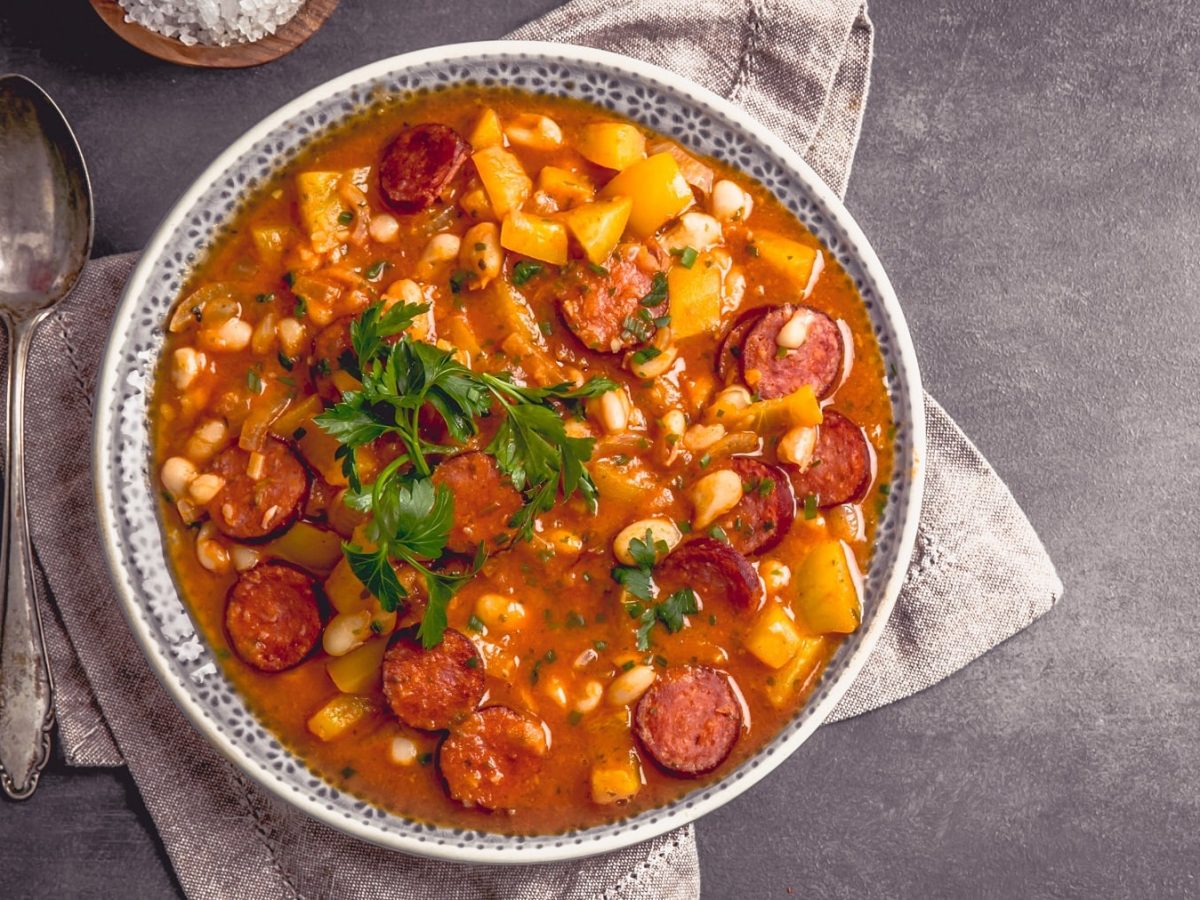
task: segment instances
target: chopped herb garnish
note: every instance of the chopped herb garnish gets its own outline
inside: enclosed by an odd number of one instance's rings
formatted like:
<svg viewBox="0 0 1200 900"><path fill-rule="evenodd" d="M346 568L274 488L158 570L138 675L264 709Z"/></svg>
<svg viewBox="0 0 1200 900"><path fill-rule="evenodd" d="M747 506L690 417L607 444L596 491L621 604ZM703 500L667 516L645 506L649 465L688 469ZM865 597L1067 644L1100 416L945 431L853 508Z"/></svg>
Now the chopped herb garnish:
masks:
<svg viewBox="0 0 1200 900"><path fill-rule="evenodd" d="M538 327L542 334L546 336L551 336L553 333L553 324L548 320L543 320L538 323Z"/></svg>
<svg viewBox="0 0 1200 900"><path fill-rule="evenodd" d="M487 245L483 242L477 242L472 246L476 252L482 252L487 249Z"/></svg>
<svg viewBox="0 0 1200 900"><path fill-rule="evenodd" d="M307 430L302 427L298 427L293 432L292 436L295 441L300 441L307 434Z"/></svg>
<svg viewBox="0 0 1200 900"><path fill-rule="evenodd" d="M614 566L610 575L630 594L643 600L651 600L653 595L651 572L657 561L667 555L671 549L665 541L655 541L651 530L647 529L643 538L633 538L630 542L629 553L634 562L632 566Z"/></svg>
<svg viewBox="0 0 1200 900"><path fill-rule="evenodd" d="M276 355L280 364L286 371L292 371L294 364L293 360L281 351Z"/></svg>
<svg viewBox="0 0 1200 900"><path fill-rule="evenodd" d="M298 318L304 318L307 314L307 301L305 297L297 295L295 299L294 315Z"/></svg>
<svg viewBox="0 0 1200 900"><path fill-rule="evenodd" d="M698 257L698 252L693 248L690 246L678 249L674 249L670 251L671 255L677 257L681 266L686 269L691 269L695 263Z"/></svg>
<svg viewBox="0 0 1200 900"><path fill-rule="evenodd" d="M466 660L465 665L469 668L474 669L479 667L480 663L480 659L476 656L472 656Z"/></svg>
<svg viewBox="0 0 1200 900"><path fill-rule="evenodd" d="M258 395L262 393L263 389L263 383L257 371L253 369L247 371L246 381L249 389L253 394Z"/></svg>
<svg viewBox="0 0 1200 900"><path fill-rule="evenodd" d="M295 274L290 271L285 273L282 279L287 286L292 287L294 283L295 279Z"/></svg>
<svg viewBox="0 0 1200 900"><path fill-rule="evenodd" d="M607 642L603 640L594 640L593 645L594 649L599 652L603 652L608 646Z"/></svg>
<svg viewBox="0 0 1200 900"><path fill-rule="evenodd" d="M449 279L449 286L452 294L460 294L467 284L473 274L468 270L460 269L452 273Z"/></svg>
<svg viewBox="0 0 1200 900"><path fill-rule="evenodd" d="M759 249L755 243L749 242L746 246L746 252L752 257L759 257L760 253Z"/></svg>
<svg viewBox="0 0 1200 900"><path fill-rule="evenodd" d="M706 468L710 465L711 461L711 454L705 453L700 457L698 461L699 465L702 469Z"/></svg>
<svg viewBox="0 0 1200 900"><path fill-rule="evenodd" d="M786 347L778 346L775 352L775 359L780 360L786 358L790 350Z"/></svg>
<svg viewBox="0 0 1200 900"><path fill-rule="evenodd" d="M621 665L621 669L624 671L628 671L632 669L636 664L636 662L632 660L628 660Z"/></svg>
<svg viewBox="0 0 1200 900"><path fill-rule="evenodd" d="M589 262L588 267L593 273L602 277L608 277L610 273L608 269L603 266Z"/></svg>
<svg viewBox="0 0 1200 900"><path fill-rule="evenodd" d="M473 632L480 633L485 630L485 624L475 615L473 614L468 618L467 629Z"/></svg>
<svg viewBox="0 0 1200 900"><path fill-rule="evenodd" d="M640 317L626 316L622 323L622 335L638 342L645 342L653 336L654 329L653 322L644 320Z"/></svg>
<svg viewBox="0 0 1200 900"><path fill-rule="evenodd" d="M275 298L275 293L261 293L256 296L256 301L259 303L266 303L273 302Z"/></svg>
<svg viewBox="0 0 1200 900"><path fill-rule="evenodd" d="M660 305L667 299L668 289L667 276L662 272L656 272L652 278L650 291L640 299L639 303L644 307L652 308Z"/></svg>
<svg viewBox="0 0 1200 900"><path fill-rule="evenodd" d="M338 223L342 225L348 225L354 221L355 216L353 212L347 210L340 213L337 219Z"/></svg>
<svg viewBox="0 0 1200 900"><path fill-rule="evenodd" d="M570 726L577 726L582 719L583 715L579 710L572 710L568 715L567 719Z"/></svg>
<svg viewBox="0 0 1200 900"><path fill-rule="evenodd" d="M879 486L879 493L884 496L888 496L890 493L890 484L885 483Z"/></svg>
<svg viewBox="0 0 1200 900"><path fill-rule="evenodd" d="M566 617L565 625L569 628L579 628L586 627L586 619L579 613L575 611L570 611Z"/></svg>
<svg viewBox="0 0 1200 900"><path fill-rule="evenodd" d="M804 516L806 520L811 520L815 518L818 512L819 498L816 494L809 494L804 497L803 506Z"/></svg>
<svg viewBox="0 0 1200 900"><path fill-rule="evenodd" d="M347 766L340 771L341 776L344 780L348 780L356 774L356 771L353 767Z"/></svg>
<svg viewBox="0 0 1200 900"><path fill-rule="evenodd" d="M653 663L665 669L668 665L668 661L666 657L660 654L654 656Z"/></svg>
<svg viewBox="0 0 1200 900"><path fill-rule="evenodd" d="M649 346L638 350L633 353L631 358L635 364L642 365L662 355L662 351L655 347Z"/></svg>
<svg viewBox="0 0 1200 900"><path fill-rule="evenodd" d="M672 593L662 602L638 610L636 617L639 624L636 637L637 650L648 650L650 646L650 634L655 624L661 622L672 635L684 628L686 616L698 613L699 609L697 599L691 588L685 587Z"/></svg>
<svg viewBox="0 0 1200 900"><path fill-rule="evenodd" d="M368 281L375 281L379 279L387 265L386 261L381 260L376 262L366 269L364 274Z"/></svg>
<svg viewBox="0 0 1200 900"><path fill-rule="evenodd" d="M715 524L709 528L708 532L711 537L724 543L729 543L728 535L720 525Z"/></svg>
<svg viewBox="0 0 1200 900"><path fill-rule="evenodd" d="M521 286L543 271L543 267L541 264L527 260L520 260L514 266L512 272L511 281L514 286Z"/></svg>
<svg viewBox="0 0 1200 900"><path fill-rule="evenodd" d="M418 758L419 765L425 766L429 765L433 759L433 754L430 752L424 752Z"/></svg>

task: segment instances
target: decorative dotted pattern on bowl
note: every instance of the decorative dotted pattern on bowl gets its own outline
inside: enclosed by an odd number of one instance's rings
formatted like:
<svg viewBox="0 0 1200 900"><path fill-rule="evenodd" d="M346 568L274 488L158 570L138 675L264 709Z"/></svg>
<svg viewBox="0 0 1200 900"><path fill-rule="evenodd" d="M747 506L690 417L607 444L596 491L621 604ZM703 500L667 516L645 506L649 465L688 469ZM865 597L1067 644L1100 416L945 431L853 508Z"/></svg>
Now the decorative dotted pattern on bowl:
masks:
<svg viewBox="0 0 1200 900"><path fill-rule="evenodd" d="M105 541L115 581L135 633L170 692L193 721L258 781L304 810L359 837L408 852L478 862L536 862L610 851L680 826L737 795L775 767L813 731L848 686L885 624L911 553L920 496L920 458L924 437L920 385L905 325L885 275L850 216L804 164L745 115L703 89L659 68L602 52L550 44L495 42L422 51L374 64L317 88L250 131L205 172L164 221L129 283L114 321L97 407L95 463ZM697 789L671 804L613 823L562 834L520 837L434 826L391 814L327 784L265 730L222 674L209 647L197 633L169 572L157 510L155 478L149 467L148 390L164 339L164 322L190 271L237 209L240 201L330 126L366 108L382 94L402 94L466 82L586 99L642 122L692 148L723 159L762 182L819 237L853 279L864 300L889 370L888 385L896 421L894 474L865 585L864 626L841 646L809 701L770 743L719 782Z"/></svg>

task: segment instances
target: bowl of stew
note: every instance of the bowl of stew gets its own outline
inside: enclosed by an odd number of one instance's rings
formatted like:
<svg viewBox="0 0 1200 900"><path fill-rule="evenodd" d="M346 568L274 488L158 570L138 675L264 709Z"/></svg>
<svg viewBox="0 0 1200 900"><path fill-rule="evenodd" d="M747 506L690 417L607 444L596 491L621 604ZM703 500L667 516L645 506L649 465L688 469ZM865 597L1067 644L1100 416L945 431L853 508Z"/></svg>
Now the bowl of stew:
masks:
<svg viewBox="0 0 1200 900"><path fill-rule="evenodd" d="M205 171L165 218L133 274L116 313L96 405L95 466L101 528L122 607L156 674L199 731L251 777L314 817L368 841L408 852L473 862L535 862L607 852L685 824L749 788L792 753L834 708L879 638L904 577L920 507L924 427L919 374L903 315L881 265L851 216L794 151L735 106L668 71L606 52L551 44L495 42L423 50L370 65L314 89L249 130Z"/></svg>

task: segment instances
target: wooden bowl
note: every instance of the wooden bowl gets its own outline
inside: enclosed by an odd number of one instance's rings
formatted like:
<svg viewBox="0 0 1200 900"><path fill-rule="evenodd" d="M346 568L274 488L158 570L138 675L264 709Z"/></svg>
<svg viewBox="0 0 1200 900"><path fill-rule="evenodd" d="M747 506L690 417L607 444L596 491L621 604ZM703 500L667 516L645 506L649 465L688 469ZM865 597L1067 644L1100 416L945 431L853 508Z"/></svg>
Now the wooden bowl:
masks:
<svg viewBox="0 0 1200 900"><path fill-rule="evenodd" d="M308 0L289 21L277 29L276 33L252 42L246 42L223 47L198 44L190 46L137 24L125 21L125 11L117 0L91 0L91 5L109 27L125 41L150 55L169 62L193 67L226 68L252 67L275 60L295 49L319 29L338 4L339 0Z"/></svg>

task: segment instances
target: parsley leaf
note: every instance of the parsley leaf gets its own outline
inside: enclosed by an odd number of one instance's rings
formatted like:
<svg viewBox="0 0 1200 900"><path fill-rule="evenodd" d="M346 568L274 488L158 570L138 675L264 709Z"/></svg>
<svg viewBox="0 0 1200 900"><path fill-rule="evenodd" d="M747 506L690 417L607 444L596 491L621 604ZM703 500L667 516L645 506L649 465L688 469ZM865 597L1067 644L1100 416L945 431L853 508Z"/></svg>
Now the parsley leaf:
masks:
<svg viewBox="0 0 1200 900"><path fill-rule="evenodd" d="M691 588L685 587L672 593L664 601L644 607L639 603L626 604L628 613L638 624L636 632L636 646L639 651L649 650L651 645L650 635L656 623L662 623L669 633L674 634L684 627L687 615L693 615L700 612L696 596Z"/></svg>
<svg viewBox="0 0 1200 900"><path fill-rule="evenodd" d="M634 562L633 566L614 566L610 575L630 594L642 600L651 600L654 596L654 587L652 579L652 570L657 561L667 555L670 549L665 541L655 541L651 530L647 529L643 538L633 538L630 542L629 553Z"/></svg>
<svg viewBox="0 0 1200 900"><path fill-rule="evenodd" d="M686 269L691 269L694 265L698 257L698 252L693 248L689 246L677 249L673 249L669 252L678 259L681 266Z"/></svg>

